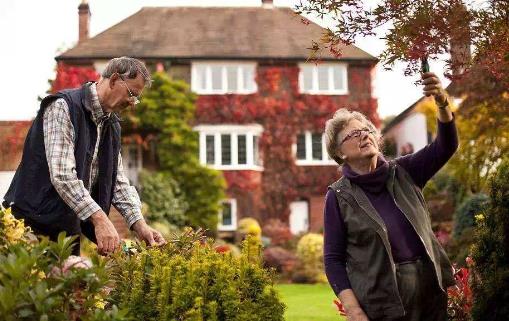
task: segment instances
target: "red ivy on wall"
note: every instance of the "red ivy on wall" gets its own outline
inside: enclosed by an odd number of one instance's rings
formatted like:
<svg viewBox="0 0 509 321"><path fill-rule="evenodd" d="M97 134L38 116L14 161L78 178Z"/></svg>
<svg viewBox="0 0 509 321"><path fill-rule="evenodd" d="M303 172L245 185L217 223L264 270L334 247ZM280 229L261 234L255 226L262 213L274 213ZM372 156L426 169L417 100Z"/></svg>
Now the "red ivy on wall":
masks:
<svg viewBox="0 0 509 321"><path fill-rule="evenodd" d="M299 70L297 66L258 66L257 77L258 92L247 95L201 95L197 101L197 123L215 124L230 123L240 124L257 123L265 127L260 142L260 154L263 159L264 169L261 181L263 196L258 202L257 206L262 212L261 219L278 218L287 221L289 214L289 203L298 198L313 195L324 195L328 184L332 183L338 176L337 168L333 166L296 166L291 147L296 141L297 134L303 131L323 132L325 123L337 109L345 107L362 112L378 126L380 122L377 112L377 101L371 96L371 66L349 66L349 94L340 96L316 95L304 95L299 93L298 78ZM259 183L250 180L250 174L239 172L224 173L229 187L241 188L247 192Z"/></svg>
<svg viewBox="0 0 509 321"><path fill-rule="evenodd" d="M93 67L94 66L72 66L59 62L57 65L56 74L56 78L51 83L51 87L50 92L55 93L61 90L71 88L76 88L80 86L84 83L88 81L96 81L99 79L99 75Z"/></svg>

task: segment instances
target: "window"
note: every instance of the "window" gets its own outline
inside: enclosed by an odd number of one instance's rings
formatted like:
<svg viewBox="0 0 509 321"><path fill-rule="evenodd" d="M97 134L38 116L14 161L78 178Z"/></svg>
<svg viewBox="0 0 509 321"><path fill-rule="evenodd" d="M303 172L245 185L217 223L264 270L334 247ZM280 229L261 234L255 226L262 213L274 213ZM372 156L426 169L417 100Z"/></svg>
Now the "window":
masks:
<svg viewBox="0 0 509 321"><path fill-rule="evenodd" d="M251 125L200 125L193 128L199 132L200 140L200 162L221 170L262 170L262 162L259 153L259 139L263 130L262 126L256 124Z"/></svg>
<svg viewBox="0 0 509 321"><path fill-rule="evenodd" d="M141 146L134 144L130 144L122 146L122 160L124 172L127 177L132 185L138 186L139 180L139 173L142 169L142 153Z"/></svg>
<svg viewBox="0 0 509 321"><path fill-rule="evenodd" d="M219 219L218 228L219 231L232 231L236 230L237 226L237 205L235 199L228 199L223 202L222 207L222 211L219 215Z"/></svg>
<svg viewBox="0 0 509 321"><path fill-rule="evenodd" d="M335 161L332 160L328 155L326 150L324 134L318 133L305 132L297 135L296 143L294 146L294 151L296 158L296 165L336 165Z"/></svg>
<svg viewBox="0 0 509 321"><path fill-rule="evenodd" d="M343 95L348 93L347 78L347 65L340 63L322 63L318 65L311 63L302 63L300 65L299 84L301 93L314 94L339 95Z"/></svg>
<svg viewBox="0 0 509 321"><path fill-rule="evenodd" d="M192 75L191 84L192 90L199 94L226 94L230 93L243 94L255 93L257 89L255 78L256 63L228 62L194 62L192 65Z"/></svg>

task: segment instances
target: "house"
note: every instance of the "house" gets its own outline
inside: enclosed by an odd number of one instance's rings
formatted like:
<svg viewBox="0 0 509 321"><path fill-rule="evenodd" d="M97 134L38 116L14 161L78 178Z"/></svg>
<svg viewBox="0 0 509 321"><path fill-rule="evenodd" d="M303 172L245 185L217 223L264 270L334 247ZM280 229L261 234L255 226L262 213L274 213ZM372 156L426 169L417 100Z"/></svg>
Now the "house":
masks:
<svg viewBox="0 0 509 321"><path fill-rule="evenodd" d="M92 38L87 37L91 9L85 1L79 6L79 43L56 58L57 62L67 65L93 67L100 73L110 58L121 56L130 56L143 60L151 70L162 67L172 78L185 80L198 95L195 130L199 133L200 161L205 165L223 171L228 185L224 211L220 215L219 231L226 235L236 230L238 220L244 217L254 217L264 224L275 218L288 223L292 232L320 231L322 227L323 203L328 184L339 178L337 166L326 154L323 133L324 123L338 108L347 107L364 112L375 124L379 124L377 105L372 88L376 58L354 46L343 46L341 59L323 51L320 63L308 62L311 40L318 40L324 31L320 26L294 13L290 8L276 7L268 0L263 0L259 7L147 7ZM125 146L123 153L129 177L136 184L139 170L145 167L150 153L135 145Z"/></svg>

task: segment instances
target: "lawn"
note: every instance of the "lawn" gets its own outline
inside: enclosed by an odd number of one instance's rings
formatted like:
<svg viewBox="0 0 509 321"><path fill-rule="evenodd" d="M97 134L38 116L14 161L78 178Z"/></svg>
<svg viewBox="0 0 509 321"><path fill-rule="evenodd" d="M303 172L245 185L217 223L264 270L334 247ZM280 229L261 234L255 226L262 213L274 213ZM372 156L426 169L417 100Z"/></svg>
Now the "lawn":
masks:
<svg viewBox="0 0 509 321"><path fill-rule="evenodd" d="M285 320L290 321L315 321L346 320L339 315L333 306L333 301L335 296L328 284L317 284L313 285L295 284L280 284L276 286L282 298L283 302L287 305L287 309L285 313Z"/></svg>

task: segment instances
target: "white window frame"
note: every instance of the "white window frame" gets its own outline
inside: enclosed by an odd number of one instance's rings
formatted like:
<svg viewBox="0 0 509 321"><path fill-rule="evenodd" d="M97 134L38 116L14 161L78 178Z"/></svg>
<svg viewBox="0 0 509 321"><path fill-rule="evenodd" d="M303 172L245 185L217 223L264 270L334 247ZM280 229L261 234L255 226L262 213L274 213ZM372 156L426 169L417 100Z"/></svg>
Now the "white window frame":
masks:
<svg viewBox="0 0 509 321"><path fill-rule="evenodd" d="M222 202L224 203L229 203L231 204L232 224L230 225L223 225L223 220L222 216L223 212L222 209L219 214L218 229L218 231L235 231L237 228L237 203L236 199L227 199Z"/></svg>
<svg viewBox="0 0 509 321"><path fill-rule="evenodd" d="M260 164L255 164L254 155L253 136L261 137L264 128L259 124L241 125L222 125L199 125L194 127L194 130L199 132L199 155L200 163L218 170L252 170L263 171L262 159L259 159ZM226 134L231 136L231 165L222 165L221 135ZM238 164L238 149L237 140L238 135L246 135L246 154L247 152L246 164ZM214 164L206 164L206 136L214 136Z"/></svg>
<svg viewBox="0 0 509 321"><path fill-rule="evenodd" d="M322 140L321 138L322 148L322 160L314 160L312 157L312 131L306 131L300 134L305 134L305 152L306 158L301 160L297 159L297 143L292 144L292 152L294 156L296 161L296 165L301 166L337 166L338 164L332 159L329 156L326 149L325 138L325 134L322 134Z"/></svg>
<svg viewBox="0 0 509 321"><path fill-rule="evenodd" d="M257 66L256 62L246 62L224 61L193 61L191 65L191 89L198 94L251 94L257 92L258 88L255 80L256 78ZM227 87L227 67L233 67L237 67L237 91L229 91ZM211 67L214 66L221 66L222 85L220 90L214 90L212 87L212 74ZM244 83L244 69L252 69L254 87L248 90ZM197 71L198 67L206 67L206 87L204 90L198 82Z"/></svg>
<svg viewBox="0 0 509 321"><path fill-rule="evenodd" d="M131 185L138 186L139 182L139 174L143 168L142 146L136 144L124 144L121 151L123 170ZM133 167L129 167L129 162L131 159L131 150L135 150L136 156L135 162L137 166Z"/></svg>
<svg viewBox="0 0 509 321"><path fill-rule="evenodd" d="M345 63L322 63L318 64L312 63L299 63L299 87L300 93L306 94L319 95L344 95L348 94L348 65ZM318 86L318 67L328 67L328 82L329 88L326 90L320 90ZM340 67L342 72L342 80L344 87L340 89L334 89L334 76L333 67ZM307 91L304 87L304 78L303 68L307 68L312 67L312 89Z"/></svg>

